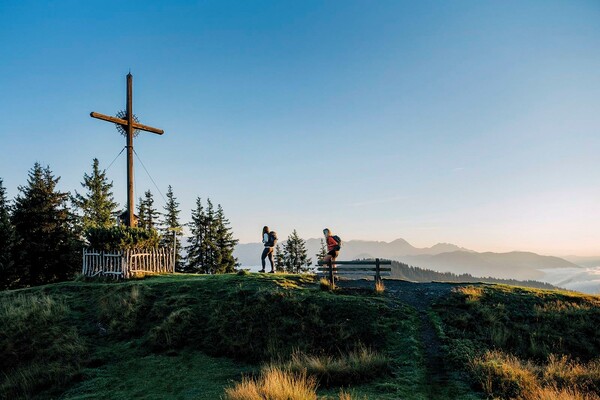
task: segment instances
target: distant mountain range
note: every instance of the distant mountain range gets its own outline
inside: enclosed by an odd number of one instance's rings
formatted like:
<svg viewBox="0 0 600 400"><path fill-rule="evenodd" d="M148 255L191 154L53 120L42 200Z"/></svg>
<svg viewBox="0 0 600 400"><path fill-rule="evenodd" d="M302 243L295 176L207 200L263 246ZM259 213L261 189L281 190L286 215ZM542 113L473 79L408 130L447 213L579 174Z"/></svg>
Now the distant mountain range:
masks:
<svg viewBox="0 0 600 400"><path fill-rule="evenodd" d="M486 252L480 253L448 243L439 243L431 247L421 248L414 247L404 239L398 239L391 242L352 240L343 243L340 259L349 260L363 258L373 258L378 257L398 261L406 264L441 272L451 272L455 274L470 274L476 277L493 277L503 279L532 280L543 279L545 273L539 270L546 269L569 268L580 268L580 266L562 258L550 256L544 256L529 252L516 252L500 253ZM257 266L260 262L260 255L263 247L261 243L239 244L236 248L235 254L242 266ZM320 239L308 239L307 244L308 254L314 257L320 251Z"/></svg>

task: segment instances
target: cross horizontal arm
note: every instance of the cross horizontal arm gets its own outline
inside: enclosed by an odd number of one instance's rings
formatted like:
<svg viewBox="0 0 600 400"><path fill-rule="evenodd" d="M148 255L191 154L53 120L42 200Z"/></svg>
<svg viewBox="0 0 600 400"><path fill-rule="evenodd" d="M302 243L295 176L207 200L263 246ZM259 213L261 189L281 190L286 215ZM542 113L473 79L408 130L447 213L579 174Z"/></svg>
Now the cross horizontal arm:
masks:
<svg viewBox="0 0 600 400"><path fill-rule="evenodd" d="M94 112L91 112L90 115L91 117L99 119L121 125L125 126L129 125L127 120L102 114ZM145 125L134 122L133 124L133 128L161 135L165 133L163 130Z"/></svg>

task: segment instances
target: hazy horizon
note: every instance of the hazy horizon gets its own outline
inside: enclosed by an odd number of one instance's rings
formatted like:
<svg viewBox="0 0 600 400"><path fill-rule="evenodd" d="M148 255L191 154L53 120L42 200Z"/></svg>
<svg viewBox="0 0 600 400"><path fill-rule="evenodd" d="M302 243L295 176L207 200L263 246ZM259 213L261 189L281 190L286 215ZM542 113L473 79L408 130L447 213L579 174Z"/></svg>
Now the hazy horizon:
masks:
<svg viewBox="0 0 600 400"><path fill-rule="evenodd" d="M126 144L113 125L88 117L91 111L113 115L125 106L125 74L133 73L134 112L142 123L166 130L162 137L141 131L134 146L153 179L136 159L136 200L149 188L160 210L164 202L152 179L164 194L172 184L186 223L197 196L222 204L240 242L259 242L262 225L269 225L285 238L295 228L302 238L318 238L325 226L346 239L392 241L400 237L417 247L429 247L441 241L480 252L528 251L554 256L598 256L600 252L600 133L600 51L600 2L489 1L439 2L354 1L306 2L267 1L169 2L146 1L90 3L21 1L0 3L0 87L4 88L0 100L0 174L11 200L36 160L61 177L60 190L79 190L84 173L89 173L94 156L105 169ZM125 204L125 159L123 154L108 171L118 203Z"/></svg>
<svg viewBox="0 0 600 400"><path fill-rule="evenodd" d="M532 252L541 255L558 257L562 258L567 257L594 258L600 258L600 250L595 253L586 254L582 255L578 254L560 254L546 253L529 249L519 249L497 250L493 250L481 248L474 248L447 241L440 241L433 243L429 243L419 244L405 238L399 237L392 240L387 240L347 238L342 239L345 241L361 241L370 242L370 241L386 243L391 243L397 240L404 240L414 247L417 248L430 248L438 244L450 244L466 250L473 251L480 253L485 252L503 253L516 252ZM239 244L252 244L261 243L259 239L252 241L240 241ZM304 240L320 240L320 237L314 236L316 237L303 237ZM286 241L287 236L283 237L279 236L280 241Z"/></svg>

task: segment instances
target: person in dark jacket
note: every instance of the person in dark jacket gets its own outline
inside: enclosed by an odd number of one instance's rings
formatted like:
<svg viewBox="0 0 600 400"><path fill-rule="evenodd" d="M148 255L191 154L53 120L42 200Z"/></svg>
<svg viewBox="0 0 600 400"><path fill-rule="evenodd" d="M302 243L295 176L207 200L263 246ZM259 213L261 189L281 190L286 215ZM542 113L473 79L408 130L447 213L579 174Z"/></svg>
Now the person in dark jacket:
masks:
<svg viewBox="0 0 600 400"><path fill-rule="evenodd" d="M275 270L273 257L274 249L277 239L276 233L269 230L268 226L264 226L262 233L262 241L264 245L264 249L261 256L262 269L259 272L265 273L266 260L264 259L268 258L271 266L271 270L270 273L275 273Z"/></svg>

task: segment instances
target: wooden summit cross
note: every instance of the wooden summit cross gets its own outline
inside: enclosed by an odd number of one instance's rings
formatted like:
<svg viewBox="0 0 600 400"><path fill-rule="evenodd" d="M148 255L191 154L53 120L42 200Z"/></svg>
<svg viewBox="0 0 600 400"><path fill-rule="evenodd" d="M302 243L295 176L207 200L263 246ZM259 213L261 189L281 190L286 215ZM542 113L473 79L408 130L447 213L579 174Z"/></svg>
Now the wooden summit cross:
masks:
<svg viewBox="0 0 600 400"><path fill-rule="evenodd" d="M126 113L117 113L117 118L94 112L89 113L91 117L114 123L126 134L127 160L127 226L131 227L135 225L134 218L134 187L133 164L133 139L137 132L136 131L141 130L162 135L164 131L159 129L138 123L137 118L133 115L132 98L132 76L130 72L127 76L127 98Z"/></svg>

